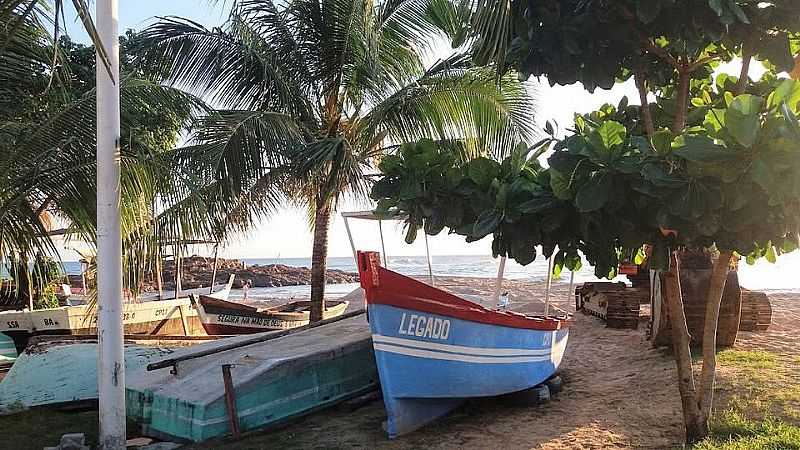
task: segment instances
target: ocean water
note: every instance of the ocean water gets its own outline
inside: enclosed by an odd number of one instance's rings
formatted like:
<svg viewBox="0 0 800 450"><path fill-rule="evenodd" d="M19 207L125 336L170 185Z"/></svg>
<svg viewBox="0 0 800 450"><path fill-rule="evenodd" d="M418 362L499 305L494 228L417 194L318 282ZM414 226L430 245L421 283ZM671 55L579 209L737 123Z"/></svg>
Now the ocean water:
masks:
<svg viewBox="0 0 800 450"><path fill-rule="evenodd" d="M763 260L750 267L742 261L739 270L740 284L748 289L759 290L800 292L800 251L791 254L781 256L774 265ZM487 255L460 255L438 256L431 257L431 264L434 276L455 276L495 278L497 274L499 260ZM505 278L534 281L545 281L547 273L547 260L540 258L527 266L522 266L511 260L507 261L505 271ZM426 256L390 256L387 263L390 269L405 275L425 275L429 272ZM310 292L310 286L288 286L275 288L252 288L249 292L249 297L290 298L307 296ZM243 259L248 265L281 264L300 267L311 267L311 258L261 258L259 259ZM327 268L355 272L356 268L352 257L330 257ZM356 288L358 284L331 284L326 289L326 296L337 297L344 295ZM583 267L575 275L575 283L580 283L598 280L594 276L593 269L585 261ZM64 262L66 273L80 274L80 264L76 262ZM554 279L552 283L569 283L570 273L565 270L560 278ZM242 291L233 291L232 298L239 298L243 296ZM625 280L625 277L617 277L616 281Z"/></svg>

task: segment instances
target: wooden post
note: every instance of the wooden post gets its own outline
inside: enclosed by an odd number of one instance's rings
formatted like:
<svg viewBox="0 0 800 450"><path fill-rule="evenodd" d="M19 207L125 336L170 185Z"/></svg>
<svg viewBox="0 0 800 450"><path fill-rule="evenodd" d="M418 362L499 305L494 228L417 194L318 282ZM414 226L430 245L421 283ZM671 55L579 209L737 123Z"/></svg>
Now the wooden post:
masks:
<svg viewBox="0 0 800 450"><path fill-rule="evenodd" d="M218 242L215 246L214 255L214 261L213 265L212 276L209 290L209 294L213 293L218 267L218 250L219 244Z"/></svg>
<svg viewBox="0 0 800 450"><path fill-rule="evenodd" d="M426 252L428 269L429 269L429 278L431 286L435 286L435 281L432 269L432 263L427 234L423 229L423 233L425 241Z"/></svg>
<svg viewBox="0 0 800 450"><path fill-rule="evenodd" d="M181 258L179 252L179 245L176 241L174 248L174 254L175 264L174 262L175 270L175 293L174 298L178 299L180 295L182 289L181 284L181 266L182 268Z"/></svg>
<svg viewBox="0 0 800 450"><path fill-rule="evenodd" d="M384 237L382 229L382 221L378 220L379 233L381 242L381 247L383 255L383 257L384 267L388 269L389 268L388 263L388 259L385 248Z"/></svg>
<svg viewBox="0 0 800 450"><path fill-rule="evenodd" d="M344 215L343 214L344 223L350 244L352 251L355 265L358 266L357 255L357 251L355 247L353 238L349 224L348 217Z"/></svg>
<svg viewBox="0 0 800 450"><path fill-rule="evenodd" d="M498 271L495 286L494 294L492 300L494 304L490 306L494 306L498 304L501 293L505 266L506 262L506 256L502 256L499 263Z"/></svg>
<svg viewBox="0 0 800 450"><path fill-rule="evenodd" d="M163 290L162 269L162 265L160 247L156 259L156 282L159 295L159 299L163 299Z"/></svg>
<svg viewBox="0 0 800 450"><path fill-rule="evenodd" d="M549 303L551 286L552 278L553 265L553 261L552 257L548 259L548 271L547 275L546 284L544 316L545 318L549 317Z"/></svg>
<svg viewBox="0 0 800 450"><path fill-rule="evenodd" d="M240 439L241 436L238 417L235 400L235 393L231 375L231 364L223 364L222 368L225 396L226 409L232 434L235 439Z"/></svg>
<svg viewBox="0 0 800 450"><path fill-rule="evenodd" d="M185 336L189 336L189 328L188 323L184 309L183 305L178 305L180 306L177 306L182 324L183 331Z"/></svg>
<svg viewBox="0 0 800 450"><path fill-rule="evenodd" d="M574 288L574 271L570 271L570 279L568 291L568 301L574 294L573 290Z"/></svg>

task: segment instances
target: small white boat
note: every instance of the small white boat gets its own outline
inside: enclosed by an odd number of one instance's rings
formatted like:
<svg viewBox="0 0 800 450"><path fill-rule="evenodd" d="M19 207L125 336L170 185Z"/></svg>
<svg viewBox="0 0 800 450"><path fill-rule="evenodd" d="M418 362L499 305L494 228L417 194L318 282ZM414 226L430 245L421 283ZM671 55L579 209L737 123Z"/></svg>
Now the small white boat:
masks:
<svg viewBox="0 0 800 450"><path fill-rule="evenodd" d="M0 312L0 332L14 341L17 351L21 353L26 346L30 337L38 335L91 335L97 332L97 309L90 305L79 305L37 310L9 311ZM197 313L188 297L177 299L123 303L123 321L125 334L162 335L200 335L205 334ZM233 280L232 276L228 284L222 289L208 296L211 298L226 299L229 295Z"/></svg>

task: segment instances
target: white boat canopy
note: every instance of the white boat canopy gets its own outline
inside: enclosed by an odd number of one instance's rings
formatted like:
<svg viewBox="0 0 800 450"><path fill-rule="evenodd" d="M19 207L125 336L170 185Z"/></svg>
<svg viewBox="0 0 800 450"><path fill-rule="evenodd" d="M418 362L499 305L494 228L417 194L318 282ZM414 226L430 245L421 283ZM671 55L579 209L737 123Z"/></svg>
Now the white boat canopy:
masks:
<svg viewBox="0 0 800 450"><path fill-rule="evenodd" d="M354 211L352 212L345 212L341 213L344 220L346 230L353 254L354 259L357 265L357 251L355 246L353 236L349 224L349 219L371 220L378 222L382 254L384 267L389 268L387 254L386 254L384 237L382 227L382 222L387 220L392 221L400 221L405 220L408 216L404 214L398 214L386 215L378 214L373 211ZM426 254L429 276L429 281L431 285L435 285L435 281L432 269L432 263L427 233L423 233L425 241Z"/></svg>
<svg viewBox="0 0 800 450"><path fill-rule="evenodd" d="M407 219L408 216L404 214L398 214L386 215L367 210L363 211L341 212L343 218L356 265L357 263L357 252L351 230L349 226L349 219L370 220L378 222L383 261L385 267L389 269L382 226L382 221L401 221ZM507 257L502 255L499 262L498 270L493 298L493 302L497 303L501 294L505 268ZM549 317L549 304L552 282L553 262L552 258L548 258L548 270L546 282L545 303L544 313L545 317ZM430 284L434 286L434 279L430 252L427 233L423 232L425 243L427 261L429 274ZM571 272L568 293L568 300L571 295L574 283L574 272Z"/></svg>

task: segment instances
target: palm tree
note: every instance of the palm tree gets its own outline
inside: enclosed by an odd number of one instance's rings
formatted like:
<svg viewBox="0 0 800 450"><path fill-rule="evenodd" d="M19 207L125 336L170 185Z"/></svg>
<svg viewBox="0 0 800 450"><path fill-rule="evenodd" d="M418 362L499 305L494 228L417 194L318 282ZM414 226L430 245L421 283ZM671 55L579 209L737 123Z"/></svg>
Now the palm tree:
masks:
<svg viewBox="0 0 800 450"><path fill-rule="evenodd" d="M80 60L93 60L94 49L73 46L67 42L66 48L57 46L41 23L48 18L47 11L36 9L26 16L20 7L0 16L0 87L0 260L25 261L39 255L58 259L59 252L48 233L52 227L47 218L68 226L68 236L91 244L95 243L96 191L95 136L96 104L93 68L77 67L90 74L88 80L71 71L74 65L68 52L81 51ZM135 292L141 279L159 253L160 242L169 240L221 235L222 224L230 220L213 201L221 196L203 195L213 185L195 158L205 155L186 155L174 148L179 133L209 109L198 99L174 88L162 86L123 70L121 81L122 221L127 287Z"/></svg>
<svg viewBox="0 0 800 450"><path fill-rule="evenodd" d="M210 29L189 20L169 16L141 32L140 57L143 65L167 74L165 82L205 98L224 109L208 124L211 131L198 131L192 152L210 148L237 164L218 168L218 181L233 176L239 185L226 184L248 199L250 212L259 215L264 197L274 206L277 191L307 208L313 230L311 320L322 319L329 224L342 196L366 197L374 162L401 143L429 137L438 140L460 140L472 154L504 154L519 142L529 142L535 134L532 118L533 104L524 86L513 77L496 78L494 70L474 66L468 57L458 53L425 68L425 55L463 29L465 13L446 0L388 0L377 3L365 0L289 0L278 5L269 0L241 0L234 3L229 18L223 27Z"/></svg>

